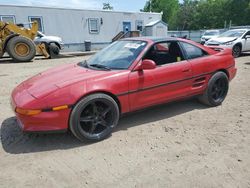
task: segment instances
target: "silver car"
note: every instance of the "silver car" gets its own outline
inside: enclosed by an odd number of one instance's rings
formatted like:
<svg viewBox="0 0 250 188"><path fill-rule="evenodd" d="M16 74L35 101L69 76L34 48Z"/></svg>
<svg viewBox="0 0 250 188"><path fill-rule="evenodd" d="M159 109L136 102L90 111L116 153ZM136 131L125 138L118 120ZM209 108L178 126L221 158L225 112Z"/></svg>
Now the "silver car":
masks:
<svg viewBox="0 0 250 188"><path fill-rule="evenodd" d="M205 31L201 38L201 44L205 44L205 42L212 38L214 38L218 36L219 36L220 32L219 30L209 30Z"/></svg>
<svg viewBox="0 0 250 188"><path fill-rule="evenodd" d="M234 57L238 57L240 56L242 52L250 51L250 29L232 29L234 30L229 30L223 33L217 37L209 40L205 43L206 46L210 46L227 48L231 48Z"/></svg>
<svg viewBox="0 0 250 188"><path fill-rule="evenodd" d="M36 38L35 37L34 42L37 43L35 44L44 43L47 49L47 50L51 57L56 56L54 55L59 55L61 49L62 50L64 48L64 44L62 38L61 38L57 36L48 36L44 34L43 33L38 31Z"/></svg>

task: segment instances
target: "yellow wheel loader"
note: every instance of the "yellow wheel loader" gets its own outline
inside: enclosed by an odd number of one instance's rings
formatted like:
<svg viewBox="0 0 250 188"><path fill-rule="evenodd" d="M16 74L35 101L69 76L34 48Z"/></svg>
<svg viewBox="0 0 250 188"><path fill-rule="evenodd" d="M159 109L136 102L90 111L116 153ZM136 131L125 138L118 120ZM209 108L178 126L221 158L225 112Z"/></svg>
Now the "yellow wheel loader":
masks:
<svg viewBox="0 0 250 188"><path fill-rule="evenodd" d="M45 56L46 58L50 57L46 49L45 44L40 44L36 45L33 41L37 34L38 28L38 24L36 21L32 23L32 27L29 29L23 27L19 27L18 25L12 23L4 22L0 21L0 58L2 57L5 52L7 52L12 59L16 62L25 62L30 61L34 58L36 54L41 54Z"/></svg>

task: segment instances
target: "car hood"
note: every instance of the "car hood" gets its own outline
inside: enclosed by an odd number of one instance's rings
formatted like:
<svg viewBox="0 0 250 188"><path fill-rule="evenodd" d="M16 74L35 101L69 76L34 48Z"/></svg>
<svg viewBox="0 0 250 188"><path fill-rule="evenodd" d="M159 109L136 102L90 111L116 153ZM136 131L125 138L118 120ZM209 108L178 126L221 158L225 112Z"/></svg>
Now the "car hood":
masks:
<svg viewBox="0 0 250 188"><path fill-rule="evenodd" d="M237 39L236 37L215 37L217 38L213 38L208 41L210 43L219 43L219 44L228 42L233 41Z"/></svg>
<svg viewBox="0 0 250 188"><path fill-rule="evenodd" d="M57 68L54 68L39 74L27 80L22 83L24 89L25 89L34 97L38 99L44 97L57 90L75 83L82 81L84 82L90 79L96 79L108 77L114 75L114 72L120 72L118 71L107 71L95 70L87 69L76 64L69 64L67 65L61 66Z"/></svg>

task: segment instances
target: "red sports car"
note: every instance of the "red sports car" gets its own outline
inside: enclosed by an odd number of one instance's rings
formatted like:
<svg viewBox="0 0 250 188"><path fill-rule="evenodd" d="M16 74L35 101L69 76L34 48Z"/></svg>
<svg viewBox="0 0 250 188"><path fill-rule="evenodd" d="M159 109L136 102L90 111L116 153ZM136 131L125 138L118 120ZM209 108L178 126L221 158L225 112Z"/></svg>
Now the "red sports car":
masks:
<svg viewBox="0 0 250 188"><path fill-rule="evenodd" d="M12 105L22 129L29 132L58 131L70 129L75 136L81 140L90 140L94 141L101 140L110 135L113 129L118 123L120 115L155 105L193 96L197 96L202 103L211 106L216 106L221 104L224 100L227 94L230 80L234 78L236 74L235 62L230 49L221 49L216 51L185 39L169 38L133 38L118 41L113 43L86 61L81 62L77 64L69 64L48 70L33 77L25 81L15 88L12 94Z"/></svg>

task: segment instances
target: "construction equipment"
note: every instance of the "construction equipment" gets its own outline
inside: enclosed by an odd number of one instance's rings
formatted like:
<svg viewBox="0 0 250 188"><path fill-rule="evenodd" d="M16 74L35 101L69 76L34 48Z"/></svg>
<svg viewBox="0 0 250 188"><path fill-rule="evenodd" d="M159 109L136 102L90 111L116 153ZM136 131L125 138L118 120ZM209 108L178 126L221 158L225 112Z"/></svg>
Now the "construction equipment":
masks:
<svg viewBox="0 0 250 188"><path fill-rule="evenodd" d="M12 59L17 62L23 62L30 61L34 58L37 53L43 55L47 58L50 56L47 51L45 44L40 44L36 45L33 41L37 34L38 28L38 24L36 21L32 23L32 27L29 29L22 27L12 23L4 22L0 21L0 58L2 57L5 52L7 52Z"/></svg>

